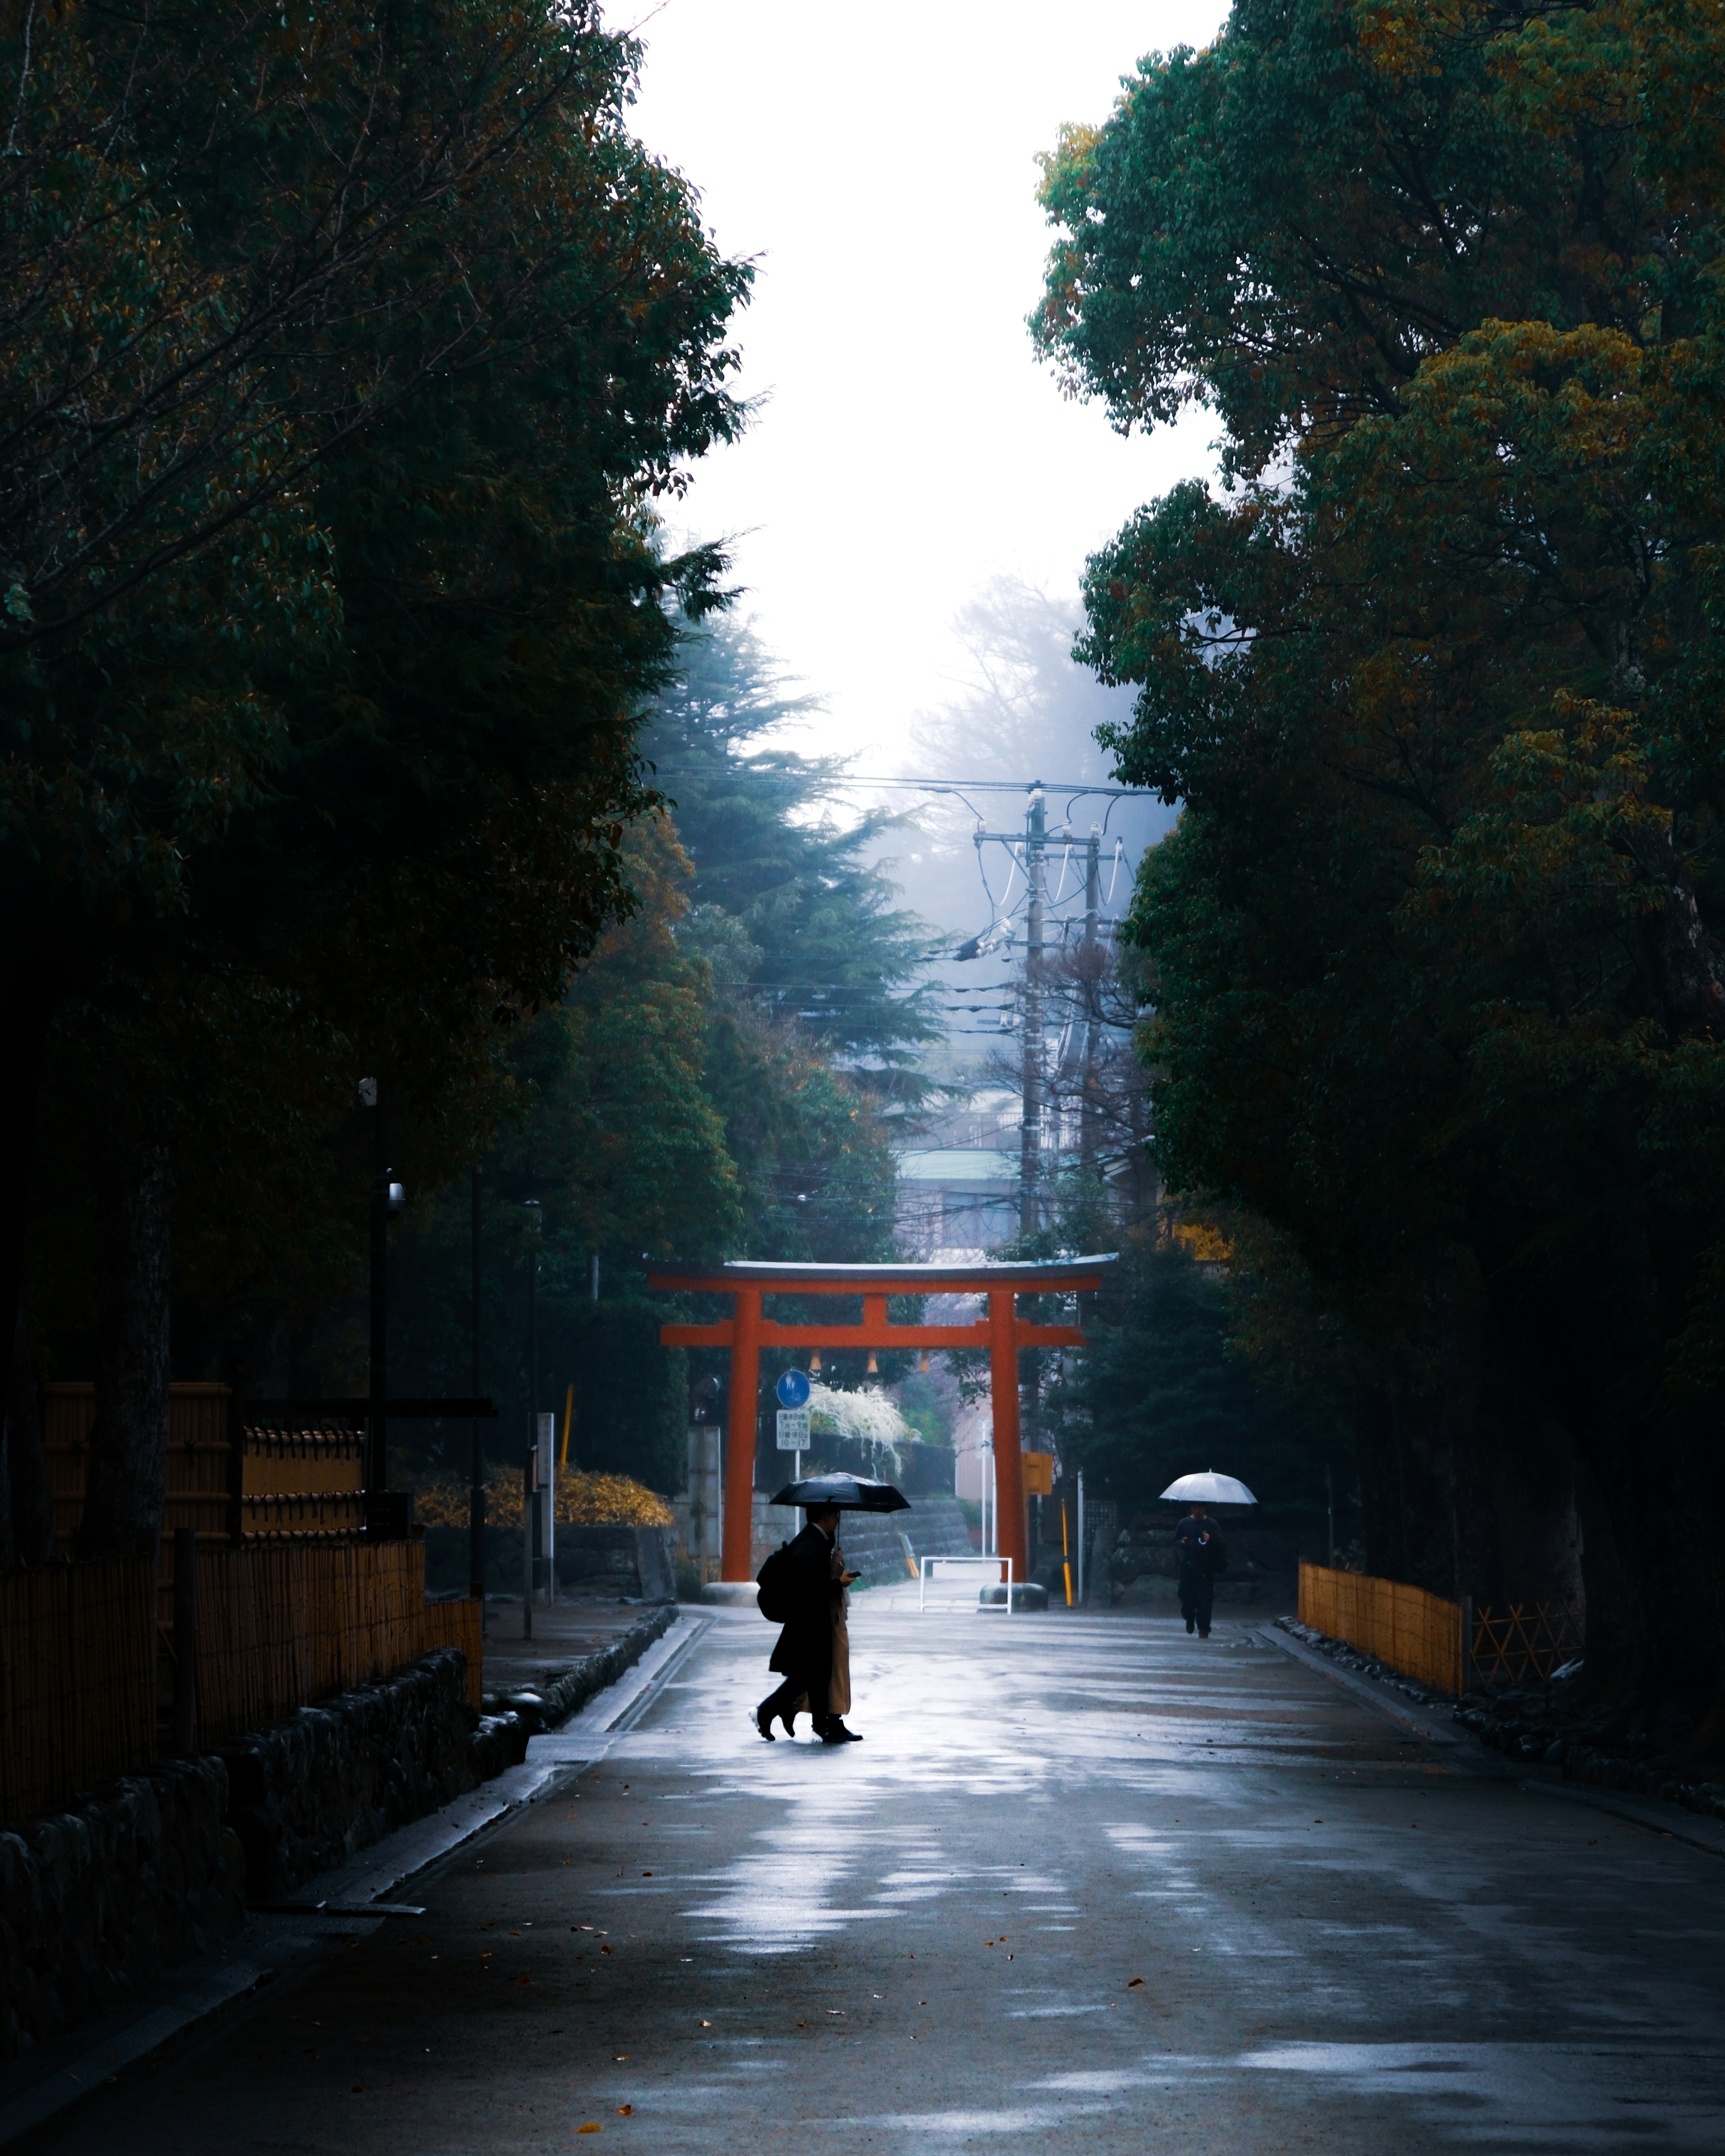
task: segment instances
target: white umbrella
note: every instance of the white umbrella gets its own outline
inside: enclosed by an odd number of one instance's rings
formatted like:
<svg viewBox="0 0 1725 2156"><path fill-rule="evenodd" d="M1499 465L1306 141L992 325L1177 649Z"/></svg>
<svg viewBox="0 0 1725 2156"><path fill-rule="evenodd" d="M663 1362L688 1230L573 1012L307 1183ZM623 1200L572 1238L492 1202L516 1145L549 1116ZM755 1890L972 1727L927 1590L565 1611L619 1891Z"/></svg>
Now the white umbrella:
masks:
<svg viewBox="0 0 1725 2156"><path fill-rule="evenodd" d="M1211 1471L1180 1476L1160 1494L1163 1499L1199 1503L1255 1504L1257 1501L1249 1488L1235 1478Z"/></svg>

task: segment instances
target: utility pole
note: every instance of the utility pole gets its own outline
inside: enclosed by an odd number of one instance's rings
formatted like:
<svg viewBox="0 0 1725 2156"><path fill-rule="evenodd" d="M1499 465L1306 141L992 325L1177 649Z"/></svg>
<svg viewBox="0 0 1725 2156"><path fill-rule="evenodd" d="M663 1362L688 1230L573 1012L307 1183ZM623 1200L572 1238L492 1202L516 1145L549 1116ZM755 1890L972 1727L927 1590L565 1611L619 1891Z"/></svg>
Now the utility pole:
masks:
<svg viewBox="0 0 1725 2156"><path fill-rule="evenodd" d="M368 1439L365 1482L367 1491L382 1491L388 1484L386 1403L388 1396L388 1226L390 1180L386 1107L374 1086L372 1094L373 1168L370 1213L370 1345Z"/></svg>
<svg viewBox="0 0 1725 2156"><path fill-rule="evenodd" d="M527 1308L526 1374L529 1443L524 1480L525 1547L523 1589L523 1637L531 1637L531 1611L534 1595L541 1584L542 1503L538 1452L536 1286L539 1261L540 1205L536 1199L528 1199L525 1205L527 1219Z"/></svg>
<svg viewBox="0 0 1725 2156"><path fill-rule="evenodd" d="M483 1604L485 1591L485 1499L484 1455L480 1422L475 1418L470 1424L470 1595ZM476 1400L480 1395L481 1333L481 1168L476 1163L471 1173L471 1392Z"/></svg>
<svg viewBox="0 0 1725 2156"><path fill-rule="evenodd" d="M1042 1151L1044 1113L1043 957L1045 882L1045 797L1039 783L1030 793L1025 842L1025 869L1028 890L1024 1024L1023 1041L1022 1086L1020 1229L1024 1235L1035 1235L1042 1224Z"/></svg>
<svg viewBox="0 0 1725 2156"><path fill-rule="evenodd" d="M1098 1065L1101 1026L1100 948L1100 875L1101 825L1093 822L1087 841L1086 860L1086 906L1081 973L1086 1019L1081 1105L1081 1162L1086 1172L1093 1172L1099 1147L1101 1102Z"/></svg>

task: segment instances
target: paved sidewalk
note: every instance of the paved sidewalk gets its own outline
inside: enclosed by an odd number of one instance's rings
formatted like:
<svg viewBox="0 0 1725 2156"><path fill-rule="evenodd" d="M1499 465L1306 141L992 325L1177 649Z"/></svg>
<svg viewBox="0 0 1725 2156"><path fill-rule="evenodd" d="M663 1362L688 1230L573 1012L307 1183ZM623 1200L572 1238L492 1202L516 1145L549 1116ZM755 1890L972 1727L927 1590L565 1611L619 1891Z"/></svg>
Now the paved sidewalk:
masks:
<svg viewBox="0 0 1725 2156"><path fill-rule="evenodd" d="M532 1609L533 1637L523 1638L521 1602L488 1602L484 1648L484 1680L486 1691L501 1694L525 1686L537 1688L547 1671L557 1671L609 1646L658 1605L615 1599L572 1599Z"/></svg>
<svg viewBox="0 0 1725 2156"><path fill-rule="evenodd" d="M875 2150L1269 2156L1269 2152L1717 2151L1725 2144L1725 2068L1720 2049L1725 1863L1656 1830L1522 1787L1471 1748L1432 1745L1232 1621L1201 1644L1168 1620L1070 1613L1015 1617L916 1613L914 1589L859 1596L851 1622L858 1746L761 1743L749 1722L772 1634L753 1613L721 1611L589 1764L413 1887L427 1917L380 1926L291 1987L275 1986L172 2066L121 2087L43 2145L90 2156L305 2151L432 2156L565 2149L584 2127L657 2156L738 2156L837 2143Z"/></svg>

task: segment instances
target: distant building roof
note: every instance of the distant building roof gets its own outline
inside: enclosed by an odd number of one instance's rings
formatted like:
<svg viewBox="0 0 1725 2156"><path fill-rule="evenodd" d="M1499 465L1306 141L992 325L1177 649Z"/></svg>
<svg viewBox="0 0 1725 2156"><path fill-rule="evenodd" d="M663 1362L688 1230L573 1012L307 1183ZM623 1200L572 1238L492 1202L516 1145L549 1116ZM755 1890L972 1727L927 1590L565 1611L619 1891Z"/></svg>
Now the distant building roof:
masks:
<svg viewBox="0 0 1725 2156"><path fill-rule="evenodd" d="M993 1183L1017 1182L1021 1170L1018 1152L991 1148L953 1147L910 1150L897 1155L899 1178L908 1181L948 1183Z"/></svg>

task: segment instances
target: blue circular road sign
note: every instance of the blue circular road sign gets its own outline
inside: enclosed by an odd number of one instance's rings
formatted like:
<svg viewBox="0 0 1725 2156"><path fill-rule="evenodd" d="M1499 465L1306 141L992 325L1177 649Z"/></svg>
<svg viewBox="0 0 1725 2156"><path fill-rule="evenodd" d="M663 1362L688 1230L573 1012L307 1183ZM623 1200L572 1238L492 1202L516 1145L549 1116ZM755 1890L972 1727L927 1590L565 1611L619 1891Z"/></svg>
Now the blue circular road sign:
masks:
<svg viewBox="0 0 1725 2156"><path fill-rule="evenodd" d="M810 1383L808 1376L802 1370L793 1368L782 1373L777 1382L776 1391L780 1404L786 1408L800 1408L807 1404L810 1396Z"/></svg>

